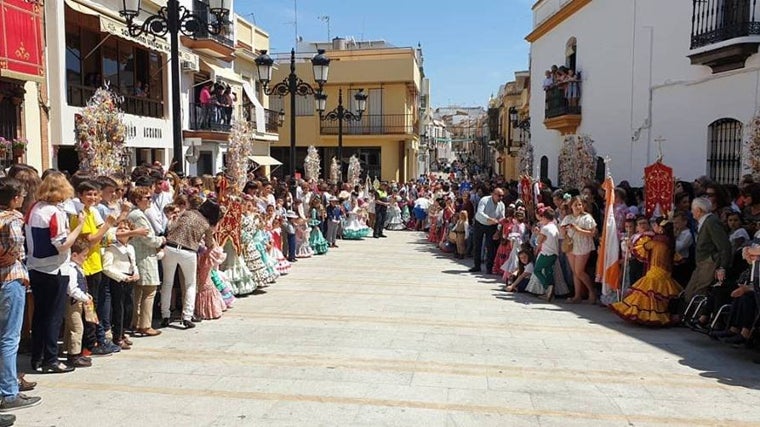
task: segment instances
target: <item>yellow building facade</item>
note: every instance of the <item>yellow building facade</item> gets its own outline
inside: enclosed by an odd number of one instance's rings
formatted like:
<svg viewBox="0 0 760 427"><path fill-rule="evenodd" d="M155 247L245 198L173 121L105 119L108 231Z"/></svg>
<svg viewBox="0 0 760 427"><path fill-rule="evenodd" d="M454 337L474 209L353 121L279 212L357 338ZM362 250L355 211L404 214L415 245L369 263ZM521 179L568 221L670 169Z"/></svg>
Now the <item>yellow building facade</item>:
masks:
<svg viewBox="0 0 760 427"><path fill-rule="evenodd" d="M343 121L343 164L345 169L351 155L357 155L365 172L373 179L402 181L415 178L418 173L417 157L419 146L419 99L421 78L418 51L412 48L381 47L377 48L347 47L334 43L339 48L327 50L326 55L331 59L328 82L323 89L327 97L326 113L338 106L339 91L343 93L343 107L356 112L354 96L360 88L368 95L367 108L360 121ZM307 147L313 145L319 149L323 162L322 177L329 173L330 158L337 156L339 122L320 119L312 97L299 97L296 110L297 171L301 173ZM285 173L290 173L287 169L290 135L290 97L279 98L272 96L270 100L270 108L277 110L281 107L285 113L284 125L281 129L279 141L271 146L271 155L285 164ZM296 66L296 74L316 89L311 64L308 60L312 54L299 54ZM286 78L290 71L288 62L280 58L278 68L274 70L271 84L276 84Z"/></svg>
<svg viewBox="0 0 760 427"><path fill-rule="evenodd" d="M492 128L491 133L494 138L494 146L497 153L495 169L508 180L517 180L522 172L518 168L519 161L518 154L522 145L526 143L529 137L527 131L520 126L529 115L529 72L515 72L515 80L507 83L500 88L498 95L489 102L489 118L493 117L489 124Z"/></svg>

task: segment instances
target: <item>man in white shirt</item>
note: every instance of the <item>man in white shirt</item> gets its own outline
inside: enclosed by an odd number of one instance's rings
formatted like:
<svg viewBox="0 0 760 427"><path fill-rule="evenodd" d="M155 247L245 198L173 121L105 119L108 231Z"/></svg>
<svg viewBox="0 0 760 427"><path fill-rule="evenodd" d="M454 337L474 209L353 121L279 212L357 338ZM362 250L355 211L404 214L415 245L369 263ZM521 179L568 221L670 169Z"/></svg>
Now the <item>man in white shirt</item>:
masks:
<svg viewBox="0 0 760 427"><path fill-rule="evenodd" d="M481 259L483 243L486 242L486 267L489 274L493 271L493 265L496 252L497 241L493 240L493 237L498 230L498 224L505 216L505 207L501 200L504 195L504 191L497 187L490 196L482 197L478 204L473 223L473 246L472 253L474 261L474 265L468 272L481 272Z"/></svg>
<svg viewBox="0 0 760 427"><path fill-rule="evenodd" d="M151 206L144 212L152 226L156 235L164 235L168 223L168 219L164 213L164 209L168 204L172 203L172 197L168 191L164 191L166 180L164 176L157 172L152 172L150 177L153 181L153 193L151 196Z"/></svg>

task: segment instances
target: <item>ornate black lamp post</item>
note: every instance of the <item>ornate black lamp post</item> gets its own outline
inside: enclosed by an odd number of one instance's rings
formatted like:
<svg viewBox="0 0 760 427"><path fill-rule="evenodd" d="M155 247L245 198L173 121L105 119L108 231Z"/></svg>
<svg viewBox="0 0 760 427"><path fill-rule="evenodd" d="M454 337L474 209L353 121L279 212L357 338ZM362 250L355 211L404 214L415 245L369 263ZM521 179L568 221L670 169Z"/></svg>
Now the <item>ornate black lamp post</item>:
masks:
<svg viewBox="0 0 760 427"><path fill-rule="evenodd" d="M182 145L182 129L180 95L180 79L179 36L180 32L189 37L194 37L209 34L217 35L221 34L227 24L230 11L225 5L225 0L209 0L209 7L208 11L214 18L213 22L209 22L208 18L200 16L181 5L178 0L167 0L166 6L161 8L156 15L149 15L141 24L135 22L141 11L141 0L122 0L122 8L119 12L125 19L131 36L135 37L146 34L158 37L163 37L169 34L171 47L170 56L173 134L174 171L183 172Z"/></svg>
<svg viewBox="0 0 760 427"><path fill-rule="evenodd" d="M321 120L338 121L338 159L340 167L340 174L339 181L343 183L343 157L342 153L343 143L343 120L354 121L360 121L366 108L366 104L368 95L364 93L364 89L359 89L354 96L356 103L356 114L343 106L342 89L339 90L338 106L333 110L325 114L327 95L322 93L318 94L316 98L317 110L319 111Z"/></svg>
<svg viewBox="0 0 760 427"><path fill-rule="evenodd" d="M281 96L290 95L290 142L289 165L291 177L291 189L294 202L296 197L296 183L295 179L296 163L296 95L304 96L315 95L315 99L319 99L324 85L327 81L328 77L330 59L325 54L321 48L311 61L314 75L314 79L318 86L317 91L297 76L295 72L295 50L291 49L290 73L283 81L271 87L268 86L271 80L274 61L265 50L255 59L259 82L263 85L265 94Z"/></svg>

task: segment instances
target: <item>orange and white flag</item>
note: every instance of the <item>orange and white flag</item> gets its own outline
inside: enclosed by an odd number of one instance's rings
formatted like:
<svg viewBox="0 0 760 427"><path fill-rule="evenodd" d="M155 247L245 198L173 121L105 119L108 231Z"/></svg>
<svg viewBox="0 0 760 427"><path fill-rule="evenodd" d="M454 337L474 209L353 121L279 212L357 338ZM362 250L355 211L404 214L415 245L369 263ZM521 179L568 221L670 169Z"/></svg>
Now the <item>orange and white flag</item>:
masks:
<svg viewBox="0 0 760 427"><path fill-rule="evenodd" d="M598 256L596 272L597 279L602 285L602 295L608 297L620 288L621 280L622 279L619 261L619 251L620 245L614 213L615 194L614 189L614 183L612 177L607 177L602 186L605 191L605 208L603 220L604 222L602 236L598 250Z"/></svg>

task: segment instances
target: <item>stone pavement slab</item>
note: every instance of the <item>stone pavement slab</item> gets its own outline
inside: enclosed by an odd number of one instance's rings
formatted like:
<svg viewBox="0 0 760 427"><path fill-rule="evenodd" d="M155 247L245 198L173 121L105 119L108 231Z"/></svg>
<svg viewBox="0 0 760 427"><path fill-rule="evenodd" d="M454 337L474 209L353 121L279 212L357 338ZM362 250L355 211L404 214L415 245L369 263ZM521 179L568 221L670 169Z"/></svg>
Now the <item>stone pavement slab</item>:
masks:
<svg viewBox="0 0 760 427"><path fill-rule="evenodd" d="M580 305L549 304L527 295L504 295L493 276L466 274L467 264L438 251L416 232L392 232L387 239L345 242L325 256L298 261L289 275L259 294L241 299L220 320L203 322L192 330L165 329L161 337L136 339L133 349L107 358L95 358L93 367L62 375L28 377L40 383L33 395L44 396L43 405L17 412L19 426L139 425L206 426L531 426L760 425L760 369L751 363L752 353L728 348L684 329L647 329L626 324L603 308Z"/></svg>

